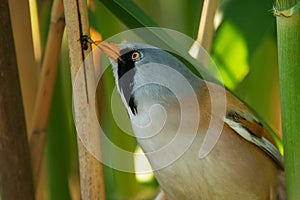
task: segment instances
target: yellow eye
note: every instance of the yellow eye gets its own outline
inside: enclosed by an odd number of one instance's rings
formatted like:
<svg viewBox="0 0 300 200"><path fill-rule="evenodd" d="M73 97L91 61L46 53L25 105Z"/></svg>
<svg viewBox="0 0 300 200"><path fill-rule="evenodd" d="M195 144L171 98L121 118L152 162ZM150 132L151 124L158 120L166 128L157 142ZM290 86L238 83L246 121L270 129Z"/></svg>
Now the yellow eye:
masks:
<svg viewBox="0 0 300 200"><path fill-rule="evenodd" d="M140 59L141 55L139 52L133 52L131 58L133 61L137 61L136 60Z"/></svg>

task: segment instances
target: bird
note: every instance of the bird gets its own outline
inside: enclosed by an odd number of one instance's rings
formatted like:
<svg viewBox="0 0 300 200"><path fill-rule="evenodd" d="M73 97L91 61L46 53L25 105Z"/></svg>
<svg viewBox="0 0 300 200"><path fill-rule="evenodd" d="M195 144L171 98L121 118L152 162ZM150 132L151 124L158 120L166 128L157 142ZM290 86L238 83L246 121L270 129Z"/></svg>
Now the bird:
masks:
<svg viewBox="0 0 300 200"><path fill-rule="evenodd" d="M186 65L173 55L162 49L145 43L122 43L118 44L102 40L98 47L110 58L115 79L117 90L128 113L134 134L150 163L162 191L157 199L179 200L210 199L260 199L281 200L286 198L285 179L283 157L280 153L272 136L246 105L221 85L203 79L193 73ZM205 154L200 154L204 143L210 147Z"/></svg>

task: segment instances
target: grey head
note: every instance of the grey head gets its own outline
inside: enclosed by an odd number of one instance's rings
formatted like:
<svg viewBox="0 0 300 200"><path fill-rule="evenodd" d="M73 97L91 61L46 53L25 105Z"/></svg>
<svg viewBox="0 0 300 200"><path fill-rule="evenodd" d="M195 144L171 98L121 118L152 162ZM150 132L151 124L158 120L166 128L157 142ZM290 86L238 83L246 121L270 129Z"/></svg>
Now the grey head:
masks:
<svg viewBox="0 0 300 200"><path fill-rule="evenodd" d="M128 111L130 116L138 114L140 105L147 103L163 103L165 104L177 98L173 91L175 90L180 93L185 93L190 89L194 90L200 86L200 79L194 74L180 61L176 57L161 49L150 45L138 43L123 43L118 45L119 51L119 55L117 59L111 59L113 68L114 75L118 91L120 93L122 100Z"/></svg>

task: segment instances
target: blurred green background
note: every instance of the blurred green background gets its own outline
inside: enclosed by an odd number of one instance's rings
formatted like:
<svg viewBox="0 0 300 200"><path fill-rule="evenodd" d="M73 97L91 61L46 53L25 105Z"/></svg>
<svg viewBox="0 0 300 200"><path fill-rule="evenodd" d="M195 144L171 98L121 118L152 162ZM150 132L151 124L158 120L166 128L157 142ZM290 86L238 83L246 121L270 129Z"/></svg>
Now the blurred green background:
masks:
<svg viewBox="0 0 300 200"><path fill-rule="evenodd" d="M216 15L215 32L212 46L211 55L221 72L225 85L244 101L248 103L263 120L267 123L280 135L280 113L278 72L275 19L272 13L273 1L269 0L221 0ZM90 26L105 39L128 29L146 26L158 26L175 30L187 35L196 40L201 13L202 0L143 0L128 1L118 0L114 1L106 0L88 0ZM60 64L51 112L46 150L46 162L48 199L78 199L78 190L78 164L76 150L76 132L74 126L72 114L72 94L67 45L65 37L61 54ZM105 179L107 199L151 199L158 191L158 186L153 177L143 181L138 180L136 175L118 171L105 166ZM124 134L116 124L112 116L110 103L111 93L114 87L114 82L111 70L107 70L98 91L100 121L112 141L119 146L130 151L136 151L137 145L134 138ZM52 0L43 0L38 2L38 12L43 49L44 48L47 36ZM126 161L134 164L134 159ZM107 155L111 152L103 152Z"/></svg>

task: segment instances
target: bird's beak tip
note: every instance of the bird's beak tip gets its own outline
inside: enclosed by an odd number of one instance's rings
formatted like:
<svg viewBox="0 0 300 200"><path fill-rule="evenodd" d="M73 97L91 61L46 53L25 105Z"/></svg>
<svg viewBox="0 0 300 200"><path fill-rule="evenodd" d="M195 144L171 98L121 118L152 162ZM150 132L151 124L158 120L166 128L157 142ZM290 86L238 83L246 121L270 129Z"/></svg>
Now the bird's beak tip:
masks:
<svg viewBox="0 0 300 200"><path fill-rule="evenodd" d="M120 49L118 45L114 43L105 41L102 41L99 45L100 49L108 56L114 61L117 61L120 57Z"/></svg>

